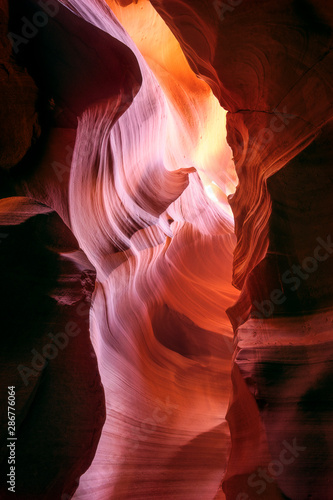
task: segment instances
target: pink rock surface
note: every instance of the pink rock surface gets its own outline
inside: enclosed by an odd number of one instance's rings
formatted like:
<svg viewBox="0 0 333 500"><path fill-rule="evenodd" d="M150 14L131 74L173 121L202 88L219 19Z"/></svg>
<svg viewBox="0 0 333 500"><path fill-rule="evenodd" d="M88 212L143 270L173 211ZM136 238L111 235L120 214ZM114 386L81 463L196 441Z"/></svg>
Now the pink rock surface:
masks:
<svg viewBox="0 0 333 500"><path fill-rule="evenodd" d="M39 2L33 0L1 5L0 33L4 54L1 103L3 108L1 165L0 236L5 291L2 296L4 314L2 401L8 384L17 386L17 431L20 442L17 463L17 499L133 500L162 499L208 500L291 499L330 500L332 463L331 359L333 246L331 242L332 208L332 8L326 0L313 1L195 0L107 0L54 0L52 14ZM16 49L8 44L7 32L23 34L22 19L34 20L47 11L47 22ZM54 332L65 334L68 342L63 349L55 344ZM35 353L44 352L40 368L33 367ZM47 356L43 350L50 341L56 356ZM0 489L3 498L10 498L5 484Z"/></svg>

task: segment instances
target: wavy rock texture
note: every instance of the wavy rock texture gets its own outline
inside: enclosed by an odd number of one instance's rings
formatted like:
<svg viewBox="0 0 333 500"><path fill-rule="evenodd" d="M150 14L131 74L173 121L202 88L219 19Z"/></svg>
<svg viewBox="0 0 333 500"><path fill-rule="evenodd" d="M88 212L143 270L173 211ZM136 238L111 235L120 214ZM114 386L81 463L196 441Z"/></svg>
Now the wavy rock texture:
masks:
<svg viewBox="0 0 333 500"><path fill-rule="evenodd" d="M54 249L56 259L66 260L67 273L58 275L55 282L46 276L46 295L64 307L73 304L75 318L81 314L80 297L85 297L86 280L81 277L82 287L76 291L74 274L82 272L93 282L95 269L97 275L90 314L90 330L105 394L106 420L95 457L89 470L81 479L75 498L205 498L224 497L219 489L230 446L229 433L225 418L231 388L230 377L232 346L232 329L225 310L236 301L238 293L232 286L233 218L226 198L237 182L225 131L225 111L220 107L209 86L194 75L174 37L147 1L125 12L113 5L115 12L137 42L141 53L104 2L82 2L67 1L50 21L20 52L16 60L33 75L41 96L41 138L26 156L4 179L4 193L20 197L2 201L4 217L18 205L21 211L10 220L21 227L38 213L56 211L60 217L50 222L54 234L64 239L63 247ZM86 391L82 378L72 380L73 389L80 399L86 393L86 401L79 410L97 418L88 422L67 403L71 418L78 420L77 432L91 439L90 455L79 460L71 440L73 468L64 460L57 482L51 470L45 484L41 480L42 470L29 485L18 484L19 493L44 498L70 497L94 452L103 416L103 398L95 383ZM36 2L23 2L12 12L11 27L17 31L22 14L31 19L37 11ZM63 372L70 372L72 351L64 349ZM76 345L71 343L92 377L96 374ZM150 25L154 29L140 46L139 37ZM91 68L88 78L76 93L85 68ZM59 434L59 439L68 439L69 423ZM57 46L52 63L46 55ZM47 456L36 449L42 461L48 463ZM90 390L96 395L96 402L89 399ZM52 479L57 484L52 488L45 487ZM44 320L50 326L52 314Z"/></svg>
<svg viewBox="0 0 333 500"><path fill-rule="evenodd" d="M330 483L332 468L331 356L333 247L331 243L332 83L332 8L327 1L175 0L67 0L47 2L23 1L1 5L2 84L3 133L0 216L4 280L9 285L2 299L6 313L1 388L16 384L18 406L17 499L146 499L333 499ZM38 29L23 29L22 18L32 20L47 12L47 23ZM6 474L5 430L1 437L2 478ZM7 32L29 36L10 48ZM65 347L49 332L61 332ZM6 484L0 494L9 498ZM32 361L37 352L44 356Z"/></svg>
<svg viewBox="0 0 333 500"><path fill-rule="evenodd" d="M332 69L331 34L332 10L327 2L291 2L287 0L276 5L268 1L257 3L253 1L221 2L189 2L153 0L153 4L174 31L195 71L210 83L222 106L229 111L227 119L228 141L233 150L237 173L240 181L235 194L231 200L236 222L237 246L235 251L234 280L236 286L242 286L245 277L264 256L268 245L267 236L270 207L267 179L284 166L313 140L323 125L332 118ZM249 252L248 245L251 240L251 248Z"/></svg>
<svg viewBox="0 0 333 500"><path fill-rule="evenodd" d="M239 183L230 201L235 217L237 241L234 257L234 284L242 289L239 300L228 312L237 335L233 369L233 393L228 414L232 440L232 448L223 487L229 499L270 498L331 498L333 494L329 478L332 467L331 441L330 348L332 293L330 278L332 270L331 251L331 185L330 172L332 150L330 142L332 110L332 8L327 2L235 2L166 2L157 0L152 2L176 35L193 69L210 83L221 103L227 110L228 141L233 151Z"/></svg>
<svg viewBox="0 0 333 500"><path fill-rule="evenodd" d="M198 82L186 63L178 45L147 2L126 13L127 27L134 38L151 36L143 50L150 67L111 13L99 16L104 29L128 45L137 57L142 75L142 85L131 107L114 123L115 107L95 109L86 113L80 120L73 159L70 187L70 210L72 227L80 245L98 271L92 311L92 335L106 397L107 419L95 458L89 470L81 480L75 498L185 498L214 498L218 491L229 448L228 431L224 417L230 392L229 377L231 350L231 330L225 310L238 295L231 285L233 238L232 218L222 190L219 204L210 200L195 169L202 171L206 162L212 164L204 179L215 179L222 187L231 186L235 177L230 165L230 150L225 141L219 141L210 135L214 122L223 132L224 116L206 83ZM75 6L86 19L92 19L93 3L90 10ZM157 50L164 44L164 57L160 62ZM157 27L152 33L146 32L144 23ZM217 200L211 184L207 184L208 193ZM189 95L186 91L194 80L196 84ZM206 134L212 148L205 146ZM216 171L221 162L226 169ZM118 9L119 19L126 14ZM171 64L174 57L178 64Z"/></svg>

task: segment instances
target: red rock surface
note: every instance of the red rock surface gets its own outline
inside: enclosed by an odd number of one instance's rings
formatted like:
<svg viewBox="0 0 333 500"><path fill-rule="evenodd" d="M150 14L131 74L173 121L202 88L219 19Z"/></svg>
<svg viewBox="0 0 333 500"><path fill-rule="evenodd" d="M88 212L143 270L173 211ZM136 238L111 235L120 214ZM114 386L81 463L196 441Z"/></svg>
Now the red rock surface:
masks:
<svg viewBox="0 0 333 500"><path fill-rule="evenodd" d="M330 422L330 347L332 291L330 281L332 269L330 242L332 228L330 167L332 156L331 139L332 97L332 9L328 2L165 2L156 0L152 2L176 35L194 70L210 83L221 103L227 110L228 141L233 151L239 183L230 201L234 213L237 242L234 257L234 284L242 289L241 297L228 313L237 333L233 372L233 395L228 413L232 442L232 449L223 488L229 499L268 498L332 498L329 475L332 465ZM303 450L288 463L278 463L285 444L295 442ZM215 7L220 7L220 19L217 23ZM258 476L268 471L268 479Z"/></svg>
<svg viewBox="0 0 333 500"><path fill-rule="evenodd" d="M2 298L4 313L2 401L6 400L6 385L17 386L17 499L126 500L167 499L206 500L293 499L331 500L332 456L331 338L332 326L332 145L332 7L328 1L180 0L96 0L51 2L57 14L33 0L1 4L2 80L0 242L5 288ZM56 332L68 331L69 343L28 380L21 372ZM10 46L7 33L23 34L22 19L34 20L47 11L47 24L32 32L18 50ZM5 477L7 464L3 445L1 475ZM2 483L1 497L10 499L6 484ZM1 443L5 442L7 429L4 424Z"/></svg>

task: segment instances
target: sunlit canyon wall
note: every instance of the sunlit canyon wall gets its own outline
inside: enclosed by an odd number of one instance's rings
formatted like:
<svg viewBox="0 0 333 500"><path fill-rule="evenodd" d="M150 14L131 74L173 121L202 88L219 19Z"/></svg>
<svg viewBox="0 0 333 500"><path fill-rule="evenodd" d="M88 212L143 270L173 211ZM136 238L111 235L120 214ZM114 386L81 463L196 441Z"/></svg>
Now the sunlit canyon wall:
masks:
<svg viewBox="0 0 333 500"><path fill-rule="evenodd" d="M0 239L2 281L1 418L1 498L80 500L169 500L333 499L332 310L333 272L331 143L333 102L332 7L329 1L207 0L35 0L0 2L1 86L0 160L1 164ZM15 385L16 407L15 493L9 491L7 388Z"/></svg>

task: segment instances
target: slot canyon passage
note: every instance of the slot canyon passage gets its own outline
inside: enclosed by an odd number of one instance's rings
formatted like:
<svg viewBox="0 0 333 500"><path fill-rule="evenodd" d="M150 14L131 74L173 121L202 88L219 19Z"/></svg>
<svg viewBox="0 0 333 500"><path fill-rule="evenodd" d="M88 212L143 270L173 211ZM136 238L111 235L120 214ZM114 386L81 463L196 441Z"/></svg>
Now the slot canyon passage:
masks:
<svg viewBox="0 0 333 500"><path fill-rule="evenodd" d="M1 92L0 148L1 360L1 499L38 500L253 500L333 500L333 248L332 205L333 59L333 3L325 0L0 0ZM8 393L15 393L15 407L7 407Z"/></svg>

